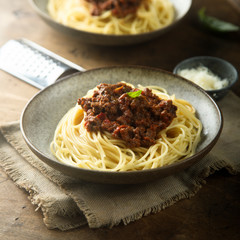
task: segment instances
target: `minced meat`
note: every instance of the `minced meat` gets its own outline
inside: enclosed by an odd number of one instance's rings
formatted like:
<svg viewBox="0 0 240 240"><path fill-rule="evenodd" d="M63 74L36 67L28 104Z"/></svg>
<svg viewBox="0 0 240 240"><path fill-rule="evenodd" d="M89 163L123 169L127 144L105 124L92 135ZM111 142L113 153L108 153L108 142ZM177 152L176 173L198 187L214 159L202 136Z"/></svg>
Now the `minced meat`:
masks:
<svg viewBox="0 0 240 240"><path fill-rule="evenodd" d="M93 16L97 16L101 15L103 11L107 10L111 10L113 15L114 15L118 17L125 17L126 15L135 13L137 9L141 2L141 0L85 0L89 2L93 5L93 8L91 13Z"/></svg>
<svg viewBox="0 0 240 240"><path fill-rule="evenodd" d="M101 83L103 84L98 85L96 90L91 98L79 98L78 103L86 113L85 122L86 130L95 132L100 131L102 132L107 131L111 133L113 137L124 140L127 146L131 148L138 147L148 147L155 144L159 132L169 126L176 114L177 107L173 105L171 100L164 100L153 94L151 90L147 88L141 91L139 96L135 97L132 97L127 93L139 91L139 89L133 88L124 83L110 84Z"/></svg>

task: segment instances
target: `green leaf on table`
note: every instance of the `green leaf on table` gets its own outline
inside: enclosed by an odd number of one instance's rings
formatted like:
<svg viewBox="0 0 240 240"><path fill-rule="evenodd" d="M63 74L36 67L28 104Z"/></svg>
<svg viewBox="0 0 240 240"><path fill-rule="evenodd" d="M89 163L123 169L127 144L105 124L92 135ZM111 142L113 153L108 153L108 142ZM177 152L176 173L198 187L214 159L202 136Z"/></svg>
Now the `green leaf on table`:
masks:
<svg viewBox="0 0 240 240"><path fill-rule="evenodd" d="M206 15L205 12L205 8L201 8L198 13L198 16L201 23L206 27L214 31L220 32L224 32L239 31L240 29L240 27L229 22L223 21L217 18L210 16Z"/></svg>

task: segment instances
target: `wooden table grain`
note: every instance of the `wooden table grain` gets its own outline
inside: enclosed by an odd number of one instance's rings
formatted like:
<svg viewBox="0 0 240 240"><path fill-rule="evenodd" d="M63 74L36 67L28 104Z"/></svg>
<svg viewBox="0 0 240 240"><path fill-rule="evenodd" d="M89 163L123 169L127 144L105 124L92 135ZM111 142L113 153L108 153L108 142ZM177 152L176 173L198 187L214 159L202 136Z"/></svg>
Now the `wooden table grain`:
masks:
<svg viewBox="0 0 240 240"><path fill-rule="evenodd" d="M105 228L99 229L90 229L86 226L74 230L63 232L56 230L48 230L43 223L41 211L37 211L27 198L27 193L17 187L0 167L0 239L41 239L45 240L60 239L90 239L94 240L123 239L143 239L147 240L154 239L183 240L221 239L240 240L240 175L230 176L225 170L219 171L206 179L206 183L194 198L183 200L161 212L143 218L126 226L121 225L110 229ZM222 34L215 34L207 32L198 24L197 13L201 7L206 7L207 13L222 19L236 24L240 24L240 14L233 0L194 0L190 12L178 26L170 32L154 40L133 46L115 47L96 46L82 43L75 39L64 35L52 29L41 20L33 10L27 0L14 0L8 1L0 0L0 46L11 39L25 38L31 40L81 66L86 69L90 69L113 65L141 65L161 68L171 72L178 62L186 58L201 55L208 55L223 58L231 62L240 73L240 33ZM0 123L18 120L23 108L29 99L39 90L0 70ZM240 97L240 86L239 81L232 90Z"/></svg>

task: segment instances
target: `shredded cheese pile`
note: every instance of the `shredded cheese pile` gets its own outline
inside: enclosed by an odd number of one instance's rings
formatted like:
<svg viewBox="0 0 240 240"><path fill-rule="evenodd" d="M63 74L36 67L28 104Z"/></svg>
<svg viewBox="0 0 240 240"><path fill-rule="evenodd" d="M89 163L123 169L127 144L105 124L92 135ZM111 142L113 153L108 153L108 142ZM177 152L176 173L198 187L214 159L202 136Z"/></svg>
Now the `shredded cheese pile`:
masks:
<svg viewBox="0 0 240 240"><path fill-rule="evenodd" d="M221 79L210 71L207 67L203 66L199 66L198 68L187 69L183 69L179 71L178 70L178 75L179 75L189 80L190 80L201 87L206 90L215 90L223 88L227 86L228 84L228 80L226 79Z"/></svg>

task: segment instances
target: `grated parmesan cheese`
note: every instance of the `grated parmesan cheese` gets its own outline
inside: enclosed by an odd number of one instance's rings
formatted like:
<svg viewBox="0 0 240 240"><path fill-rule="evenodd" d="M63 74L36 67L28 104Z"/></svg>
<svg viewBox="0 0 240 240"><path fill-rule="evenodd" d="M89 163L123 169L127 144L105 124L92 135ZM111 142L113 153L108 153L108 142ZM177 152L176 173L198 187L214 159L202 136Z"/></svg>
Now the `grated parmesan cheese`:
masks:
<svg viewBox="0 0 240 240"><path fill-rule="evenodd" d="M217 76L212 73L207 67L203 66L199 66L198 68L186 69L179 70L177 74L189 80L190 80L201 87L206 90L215 90L223 88L227 86L228 84L228 80L226 79L221 79Z"/></svg>

